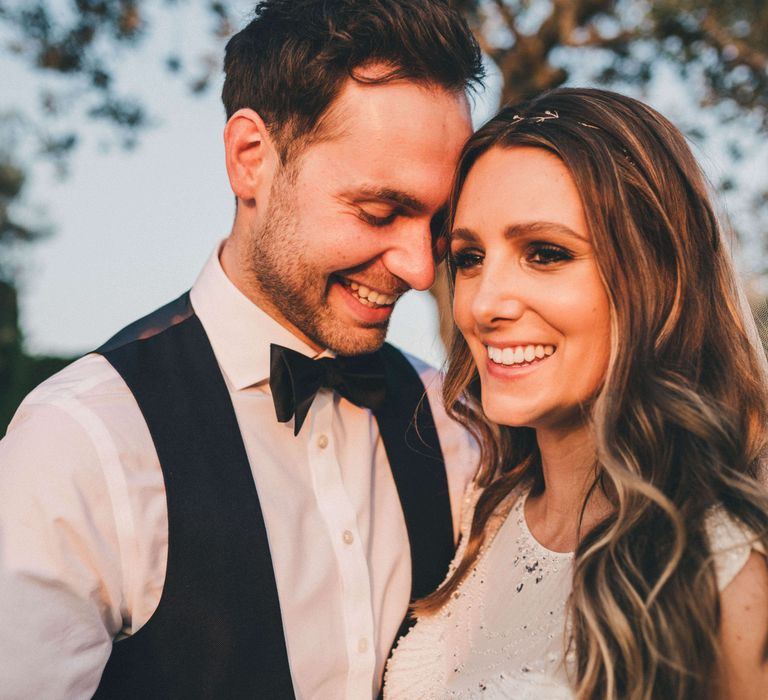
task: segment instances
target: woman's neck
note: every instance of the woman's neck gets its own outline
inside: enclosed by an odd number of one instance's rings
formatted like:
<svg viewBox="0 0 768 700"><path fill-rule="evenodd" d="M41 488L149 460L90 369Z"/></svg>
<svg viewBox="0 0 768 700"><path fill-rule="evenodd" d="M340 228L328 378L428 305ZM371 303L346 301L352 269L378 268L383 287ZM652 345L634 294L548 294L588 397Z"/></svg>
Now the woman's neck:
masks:
<svg viewBox="0 0 768 700"><path fill-rule="evenodd" d="M528 498L525 509L526 521L531 532L538 541L550 550L567 552L575 550L579 538L579 520L584 507L581 534L585 533L610 512L610 503L599 488L592 490L585 509L584 502L594 481L596 458L594 441L588 425L566 431L537 430L537 440L541 455L544 489L540 494Z"/></svg>

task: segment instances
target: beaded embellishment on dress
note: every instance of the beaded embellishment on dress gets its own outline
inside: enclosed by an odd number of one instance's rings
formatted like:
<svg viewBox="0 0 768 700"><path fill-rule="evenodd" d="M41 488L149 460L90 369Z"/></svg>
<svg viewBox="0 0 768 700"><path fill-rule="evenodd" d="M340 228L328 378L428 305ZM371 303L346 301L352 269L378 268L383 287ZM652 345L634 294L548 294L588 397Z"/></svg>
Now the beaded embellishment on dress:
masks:
<svg viewBox="0 0 768 700"><path fill-rule="evenodd" d="M499 516L489 522L489 535L474 568L447 604L435 615L422 618L399 643L388 664L385 679L385 700L442 700L448 698L512 698L516 700L573 700L566 670L573 660L564 658L566 605L572 583L572 554L553 552L536 541L525 522L524 509L527 491L510 493L511 509L500 505ZM746 562L752 548L763 550L744 529L729 518L723 508L714 508L706 521L720 590L728 584ZM462 519L462 543L452 566L453 570L463 554L473 511L479 492L468 494Z"/></svg>
<svg viewBox="0 0 768 700"><path fill-rule="evenodd" d="M441 698L512 697L518 700L567 700L571 698L563 663L563 647L566 599L570 586L572 554L548 551L534 539L525 523L524 506L527 492L510 494L513 505L483 550L476 564L448 604L434 616L424 617L398 645L388 666L385 697L389 699Z"/></svg>

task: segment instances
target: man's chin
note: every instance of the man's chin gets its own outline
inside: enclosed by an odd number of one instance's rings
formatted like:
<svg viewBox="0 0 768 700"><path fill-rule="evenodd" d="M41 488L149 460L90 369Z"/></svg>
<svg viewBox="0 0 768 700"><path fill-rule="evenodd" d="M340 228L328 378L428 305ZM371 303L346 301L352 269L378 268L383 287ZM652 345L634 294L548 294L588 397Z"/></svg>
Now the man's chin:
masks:
<svg viewBox="0 0 768 700"><path fill-rule="evenodd" d="M344 356L367 354L377 351L384 343L386 336L388 323L382 327L378 326L366 328L347 328L339 330L326 339L325 346L336 354Z"/></svg>

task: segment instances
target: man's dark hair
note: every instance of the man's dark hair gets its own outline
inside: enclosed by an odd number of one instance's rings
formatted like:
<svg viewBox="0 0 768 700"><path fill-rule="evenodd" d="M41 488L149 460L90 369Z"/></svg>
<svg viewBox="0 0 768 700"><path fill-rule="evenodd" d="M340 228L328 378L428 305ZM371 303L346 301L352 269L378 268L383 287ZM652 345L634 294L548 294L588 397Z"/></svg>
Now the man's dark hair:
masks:
<svg viewBox="0 0 768 700"><path fill-rule="evenodd" d="M222 96L228 118L239 109L247 107L256 110L265 122L284 160L312 139L318 139L321 119L348 77L367 83L383 83L402 78L458 92L480 83L484 72L479 48L463 17L444 0L263 0L256 5L254 19L227 43L224 66L225 78ZM358 69L374 63L384 66L385 70L374 78L360 76Z"/></svg>

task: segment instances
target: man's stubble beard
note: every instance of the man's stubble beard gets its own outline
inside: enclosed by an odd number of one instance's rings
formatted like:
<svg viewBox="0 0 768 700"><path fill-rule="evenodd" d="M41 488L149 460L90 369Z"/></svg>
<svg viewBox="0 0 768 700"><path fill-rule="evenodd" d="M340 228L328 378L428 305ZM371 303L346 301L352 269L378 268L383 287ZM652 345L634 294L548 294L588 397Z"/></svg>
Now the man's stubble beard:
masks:
<svg viewBox="0 0 768 700"><path fill-rule="evenodd" d="M271 187L268 208L262 225L251 232L248 256L248 269L259 298L272 307L264 310L278 314L318 346L329 349L340 355L356 355L375 351L384 343L388 323L371 327L352 326L337 317L327 300L328 280L308 259L300 236L300 222L294 204L296 200L295 186L296 168L289 166L276 175Z"/></svg>

